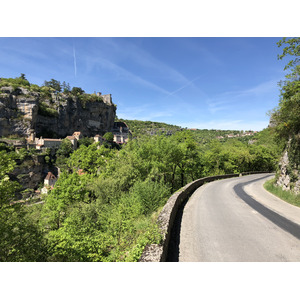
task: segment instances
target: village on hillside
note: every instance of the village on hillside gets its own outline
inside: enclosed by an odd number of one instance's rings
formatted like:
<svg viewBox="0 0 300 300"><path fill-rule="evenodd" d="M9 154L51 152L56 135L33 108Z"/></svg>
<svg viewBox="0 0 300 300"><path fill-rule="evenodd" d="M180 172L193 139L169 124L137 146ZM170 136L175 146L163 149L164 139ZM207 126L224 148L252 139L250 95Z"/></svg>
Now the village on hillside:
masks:
<svg viewBox="0 0 300 300"><path fill-rule="evenodd" d="M45 138L41 137L39 138L35 137L35 133L33 131L27 139L27 147L32 147L38 150L45 151L48 149L58 149L61 143L62 143L62 139L57 139ZM125 122L114 122L114 125L112 129L113 137L113 142L121 145L127 143L132 136L132 134ZM48 172L48 173L44 180L44 186L41 190L41 194L47 194L49 190L53 189L54 186L57 180L56 176L52 172ZM66 139L70 140L74 150L76 150L78 146L78 141L84 137L79 130L78 132L74 132L71 136L67 136ZM101 144L107 140L103 137L98 134L93 137L95 143L99 142ZM82 169L77 172L82 172Z"/></svg>
<svg viewBox="0 0 300 300"><path fill-rule="evenodd" d="M71 135L69 135L64 138L59 138L37 137L35 131L31 129L28 136L22 139L0 139L0 142L4 142L8 144L13 145L16 150L23 148L28 149L35 149L36 152L41 154L52 153L53 156L60 147L64 139L70 140L74 152L78 148L80 144L80 140L86 138L80 131L76 131ZM126 144L133 136L133 134L126 122L123 120L119 120L114 122L113 126L110 131L114 139L110 141L119 145ZM46 194L53 189L56 182L59 176L59 170L56 176L49 170L45 174L44 180L44 184L40 191L41 194ZM245 136L253 136L257 131L249 131L241 132L236 134L232 133L216 136L215 138L219 139L244 137ZM107 141L105 137L100 135L99 133L94 136L88 138L93 138L93 142L101 145ZM158 134L151 131L146 133L150 135ZM168 135L172 135L172 132L163 131ZM83 170L79 169L78 174L83 174ZM188 130L194 131L197 130L192 128Z"/></svg>
<svg viewBox="0 0 300 300"><path fill-rule="evenodd" d="M36 137L35 131L32 128L28 137L24 139L6 139L2 138L0 141L14 146L17 151L22 148L28 149L34 149L41 154L46 153L50 150L53 154L58 150L62 143L64 139L62 138L57 139L53 138L42 137ZM113 135L113 142L120 145L127 143L130 138L132 138L132 133L129 128L125 122L114 122L114 125L111 131ZM57 180L57 178L53 173L49 171L44 179L44 185L41 190L41 194L47 194L49 190L53 189L54 186ZM74 151L78 148L79 142L84 137L80 131L76 131L72 135L64 137L71 142ZM95 143L100 143L100 145L107 141L103 136L98 134L93 137ZM82 170L78 170L79 174Z"/></svg>
<svg viewBox="0 0 300 300"><path fill-rule="evenodd" d="M252 136L259 131L249 131L247 132L236 134L231 134L225 135L225 137L229 138L243 137L248 136ZM224 137L224 136L217 136L217 139L223 139Z"/></svg>
<svg viewBox="0 0 300 300"><path fill-rule="evenodd" d="M26 139L27 143L27 148L34 148L38 150L54 149L58 149L61 143L62 143L62 139L45 138L41 137L39 138L35 136L34 130L31 130L30 136ZM113 134L113 141L118 144L122 144L127 143L132 134L125 122L114 122L114 126L111 130ZM84 137L79 130L70 136L64 137L69 140L72 144L74 150L76 150L78 146L78 141ZM98 134L93 137L95 142L99 142L102 144L106 139Z"/></svg>

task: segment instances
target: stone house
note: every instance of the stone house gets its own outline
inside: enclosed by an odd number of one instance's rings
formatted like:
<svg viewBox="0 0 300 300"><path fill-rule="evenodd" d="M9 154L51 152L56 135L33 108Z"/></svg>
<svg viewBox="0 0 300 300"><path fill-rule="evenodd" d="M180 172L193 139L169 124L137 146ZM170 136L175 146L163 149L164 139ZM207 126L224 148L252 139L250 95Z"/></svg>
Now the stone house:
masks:
<svg viewBox="0 0 300 300"><path fill-rule="evenodd" d="M56 176L51 172L48 172L48 173L44 180L44 186L41 190L42 195L43 194L47 194L49 190L53 189L54 186L57 180Z"/></svg>
<svg viewBox="0 0 300 300"><path fill-rule="evenodd" d="M83 136L81 133L81 132L74 132L72 136L73 136L78 140L84 137Z"/></svg>
<svg viewBox="0 0 300 300"><path fill-rule="evenodd" d="M94 137L94 142L97 142L95 143L100 142L102 144L105 140L103 137L98 134L95 136Z"/></svg>
<svg viewBox="0 0 300 300"><path fill-rule="evenodd" d="M131 139L132 135L132 134L129 128L125 122L114 122L114 126L112 130L113 136L114 134L114 142L118 143L119 144L127 143L130 137Z"/></svg>
<svg viewBox="0 0 300 300"><path fill-rule="evenodd" d="M72 136L67 136L66 138L70 140L72 144L74 150L76 150L78 145L78 140L74 135Z"/></svg>
<svg viewBox="0 0 300 300"><path fill-rule="evenodd" d="M58 149L62 141L61 139L53 139L45 138L41 137L40 139L36 138L35 141L36 145L36 149L41 149L42 147L47 148Z"/></svg>
<svg viewBox="0 0 300 300"><path fill-rule="evenodd" d="M41 148L46 148L57 149L59 148L62 142L62 139L54 139L39 137L41 138L35 138L35 148L39 150L43 149ZM70 140L73 146L74 151L76 148L77 150L78 143L77 141L82 138L83 138L83 134L82 136L81 132L74 132L72 136L67 136L66 138Z"/></svg>

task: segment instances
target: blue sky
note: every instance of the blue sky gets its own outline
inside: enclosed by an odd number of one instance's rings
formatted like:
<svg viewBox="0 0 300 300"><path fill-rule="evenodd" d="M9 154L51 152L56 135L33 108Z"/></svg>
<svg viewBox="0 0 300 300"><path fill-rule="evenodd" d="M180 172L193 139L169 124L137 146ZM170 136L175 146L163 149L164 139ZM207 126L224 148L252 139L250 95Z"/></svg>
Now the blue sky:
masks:
<svg viewBox="0 0 300 300"><path fill-rule="evenodd" d="M213 129L260 130L268 126L269 118L267 112L277 106L279 99L279 91L278 82L284 78L285 73L283 69L286 62L277 60L277 56L281 51L276 44L280 39L275 37L242 38L210 37L156 37L104 38L90 37L77 38L51 37L38 38L14 37L1 37L0 42L0 77L16 77L24 72L29 82L42 85L44 81L52 78L83 88L88 94L98 90L104 94L112 94L113 101L117 106L117 114L119 118L158 121L190 128Z"/></svg>

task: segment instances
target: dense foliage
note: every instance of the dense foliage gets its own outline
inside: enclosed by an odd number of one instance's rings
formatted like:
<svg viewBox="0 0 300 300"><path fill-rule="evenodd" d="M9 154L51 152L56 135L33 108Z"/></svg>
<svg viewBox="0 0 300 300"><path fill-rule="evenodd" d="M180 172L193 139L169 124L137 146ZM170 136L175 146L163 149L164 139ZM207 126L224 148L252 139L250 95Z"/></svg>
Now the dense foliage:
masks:
<svg viewBox="0 0 300 300"><path fill-rule="evenodd" d="M0 261L41 261L45 260L47 248L45 246L45 240L41 230L37 224L36 219L32 218L27 212L27 208L18 204L12 206L10 203L14 198L15 193L19 187L18 183L11 180L9 174L14 168L16 164L15 159L18 157L15 152L6 149L0 151L0 232Z"/></svg>
<svg viewBox="0 0 300 300"><path fill-rule="evenodd" d="M13 200L13 194L16 189L8 176L15 163L8 152L1 153L1 193L6 195L5 205L1 207L1 261L137 261L146 244L159 243L161 238L158 227L155 221L160 210L171 194L190 181L209 175L258 170L274 170L279 152L277 146L267 128L256 136L256 141L252 144L234 139L223 141L212 139L206 143L198 142L190 130L179 131L170 136L162 134L150 136L146 135L132 140L120 150L104 144L85 142L74 152L66 140L56 154L56 160L60 165L62 172L52 191L45 197L43 205L24 206L8 204ZM28 251L33 247L34 251Z"/></svg>
<svg viewBox="0 0 300 300"><path fill-rule="evenodd" d="M52 95L53 93L57 96L59 101L65 101L73 97L77 97L81 102L84 107L87 102L103 102L103 98L95 94L90 94L86 93L82 88L78 87L74 87L71 89L70 85L64 81L63 83L55 79L52 79L48 81L45 80L43 85L41 86L31 83L26 79L25 74L21 73L20 77L12 78L0 78L0 87L12 87L14 91L18 90L20 88L25 88L31 92L38 92L40 95L41 101L39 105L39 113L44 116L55 117L57 112L54 108L42 101L47 100L52 99Z"/></svg>
<svg viewBox="0 0 300 300"><path fill-rule="evenodd" d="M292 58L286 65L285 69L290 71L286 76L286 80L280 82L281 95L278 107L272 112L272 119L275 126L275 130L278 140L287 144L287 148L292 168L299 169L300 165L300 116L300 63L299 65L300 57L300 38L288 38L290 39L283 38L278 44L279 47L284 46L282 54L277 58L282 59L286 57Z"/></svg>

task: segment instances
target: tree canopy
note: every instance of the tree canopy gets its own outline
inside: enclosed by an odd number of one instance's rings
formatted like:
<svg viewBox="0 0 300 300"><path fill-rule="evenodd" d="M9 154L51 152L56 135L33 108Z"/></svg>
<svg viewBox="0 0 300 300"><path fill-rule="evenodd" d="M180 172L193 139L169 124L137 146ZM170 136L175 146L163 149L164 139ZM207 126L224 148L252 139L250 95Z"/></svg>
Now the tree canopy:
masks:
<svg viewBox="0 0 300 300"><path fill-rule="evenodd" d="M273 112L272 117L273 121L275 121L276 127L275 129L279 138L287 140L293 136L300 134L300 67L299 63L300 59L300 38L293 38L287 39L285 38L278 43L279 47L286 45L283 50L282 54L278 56L279 60L285 57L293 58L289 62L285 67L285 69L289 69L290 71L286 76L286 80L280 82L281 94L279 105Z"/></svg>

